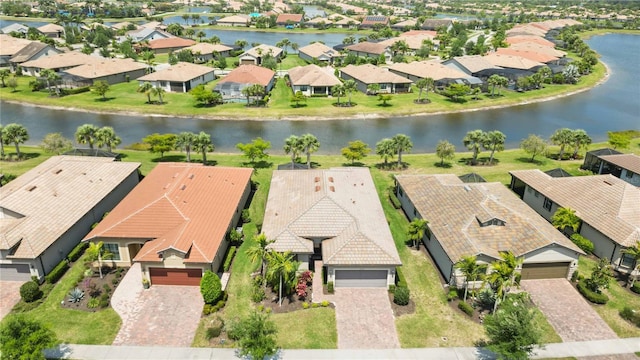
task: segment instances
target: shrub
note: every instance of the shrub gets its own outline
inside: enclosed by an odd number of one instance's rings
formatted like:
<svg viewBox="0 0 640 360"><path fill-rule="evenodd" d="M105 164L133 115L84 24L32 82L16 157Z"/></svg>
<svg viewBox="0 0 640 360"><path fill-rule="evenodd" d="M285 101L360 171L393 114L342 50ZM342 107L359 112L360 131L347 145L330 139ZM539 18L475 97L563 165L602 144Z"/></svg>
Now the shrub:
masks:
<svg viewBox="0 0 640 360"><path fill-rule="evenodd" d="M103 293L100 297L99 304L100 308L105 308L109 306L109 296L107 293Z"/></svg>
<svg viewBox="0 0 640 360"><path fill-rule="evenodd" d="M45 277L46 282L52 284L56 283L66 272L69 268L68 264L66 260L63 260L47 275Z"/></svg>
<svg viewBox="0 0 640 360"><path fill-rule="evenodd" d="M257 285L259 286L254 286L253 289L251 297L253 302L257 303L261 301L265 298L265 292L261 285Z"/></svg>
<svg viewBox="0 0 640 360"><path fill-rule="evenodd" d="M302 272L299 277L299 282L303 282L307 284L308 284L312 283L313 275L314 274L310 271L308 270L303 272Z"/></svg>
<svg viewBox="0 0 640 360"><path fill-rule="evenodd" d="M640 294L640 282L637 282L637 280L631 288L631 292L632 291L635 293Z"/></svg>
<svg viewBox="0 0 640 360"><path fill-rule="evenodd" d="M247 223L251 221L249 209L243 209L241 215L242 219L244 223Z"/></svg>
<svg viewBox="0 0 640 360"><path fill-rule="evenodd" d="M629 307L625 306L619 313L622 318L633 323L636 327L640 327L640 313L634 310Z"/></svg>
<svg viewBox="0 0 640 360"><path fill-rule="evenodd" d="M88 301L87 306L88 308L92 309L97 308L100 304L100 300L97 298L92 298Z"/></svg>
<svg viewBox="0 0 640 360"><path fill-rule="evenodd" d="M317 303L312 303L311 307L314 308L318 308L319 306L319 304Z"/></svg>
<svg viewBox="0 0 640 360"><path fill-rule="evenodd" d="M264 305L258 305L257 308L258 312L260 312L264 311Z"/></svg>
<svg viewBox="0 0 640 360"><path fill-rule="evenodd" d="M332 294L333 292L334 294L334 285L333 281L329 281L328 283L327 281L327 291Z"/></svg>
<svg viewBox="0 0 640 360"><path fill-rule="evenodd" d="M597 293L590 290L584 282L578 282L577 287L578 291L588 300L593 303L598 304L606 304L609 299L607 295L602 293Z"/></svg>
<svg viewBox="0 0 640 360"><path fill-rule="evenodd" d="M206 336L207 340L217 337L221 334L222 330L222 327L218 326L213 326L215 327L208 327L206 331Z"/></svg>
<svg viewBox="0 0 640 360"><path fill-rule="evenodd" d="M321 302L321 306L324 307L328 307L330 303L328 302L330 301L324 300Z"/></svg>
<svg viewBox="0 0 640 360"><path fill-rule="evenodd" d="M83 254L89 243L87 242L81 242L71 251L67 257L68 260L72 262L77 260Z"/></svg>
<svg viewBox="0 0 640 360"><path fill-rule="evenodd" d="M397 267L396 270L396 286L399 287L408 287L406 281L406 280L403 275L402 271L400 267Z"/></svg>
<svg viewBox="0 0 640 360"><path fill-rule="evenodd" d="M395 194L393 189L392 187L389 191L389 198L392 205L395 209L399 209L401 208L401 204L399 200Z"/></svg>
<svg viewBox="0 0 640 360"><path fill-rule="evenodd" d="M86 86L84 87L73 88L67 89L62 89L61 92L62 95L73 95L88 92L92 89L91 88L90 86Z"/></svg>
<svg viewBox="0 0 640 360"><path fill-rule="evenodd" d="M447 294L447 301L452 301L458 299L458 292L457 288L450 288L448 293Z"/></svg>
<svg viewBox="0 0 640 360"><path fill-rule="evenodd" d="M271 307L267 307L265 310L266 313L269 314L272 312L272 308Z"/></svg>
<svg viewBox="0 0 640 360"><path fill-rule="evenodd" d="M216 307L217 308L216 311L222 309L226 305L226 301L224 300L219 300L216 304L215 308Z"/></svg>
<svg viewBox="0 0 640 360"><path fill-rule="evenodd" d="M113 278L111 282L114 286L118 284L119 281L118 278Z"/></svg>
<svg viewBox="0 0 640 360"><path fill-rule="evenodd" d="M302 304L302 308L304 309L308 309L309 307L309 303L307 302L303 302Z"/></svg>
<svg viewBox="0 0 640 360"><path fill-rule="evenodd" d="M473 307L469 304L465 302L462 301L458 303L458 308L468 315L468 316L472 316L474 312L474 311Z"/></svg>
<svg viewBox="0 0 640 360"><path fill-rule="evenodd" d="M106 294L109 294L112 290L112 289L108 284L104 284L103 287L104 290Z"/></svg>
<svg viewBox="0 0 640 360"><path fill-rule="evenodd" d="M571 241L587 254L593 253L594 249L594 245L591 241L577 233L575 233L571 235Z"/></svg>
<svg viewBox="0 0 640 360"><path fill-rule="evenodd" d="M203 315L205 315L205 316L215 312L214 309L213 311L214 306L210 304L204 304L203 309Z"/></svg>
<svg viewBox="0 0 640 360"><path fill-rule="evenodd" d="M495 296L495 292L491 289L487 287L479 291L478 295L478 299L481 305L486 308L490 308L493 307L496 298Z"/></svg>
<svg viewBox="0 0 640 360"><path fill-rule="evenodd" d="M69 301L73 303L76 303L81 301L84 297L84 292L77 288L78 287L75 288L69 292Z"/></svg>
<svg viewBox="0 0 640 360"><path fill-rule="evenodd" d="M222 298L223 294L222 289L222 285L220 279L216 274L209 270L207 270L203 276L201 280L200 287L200 291L204 299L205 303L213 304Z"/></svg>
<svg viewBox="0 0 640 360"><path fill-rule="evenodd" d="M393 284L392 284L388 286L388 290L390 293L394 293L396 288L397 287Z"/></svg>
<svg viewBox="0 0 640 360"><path fill-rule="evenodd" d="M571 277L571 281L574 282L576 282L578 279L580 275L578 270L575 270L572 275Z"/></svg>
<svg viewBox="0 0 640 360"><path fill-rule="evenodd" d="M237 248L235 247L237 246L232 246L229 248L229 252L227 254L223 267L224 271L227 272L229 271L231 264L232 261Z"/></svg>
<svg viewBox="0 0 640 360"><path fill-rule="evenodd" d="M394 293L394 297L393 301L397 304L403 306L408 305L409 303L410 296L410 292L408 288L406 287L401 287L399 285Z"/></svg>
<svg viewBox="0 0 640 360"><path fill-rule="evenodd" d="M295 288L296 294L300 299L302 299L306 298L307 294L307 286L306 282L299 281Z"/></svg>
<svg viewBox="0 0 640 360"><path fill-rule="evenodd" d="M25 283L20 287L20 293L22 300L28 303L37 300L42 296L42 292L39 287L34 281L29 281Z"/></svg>

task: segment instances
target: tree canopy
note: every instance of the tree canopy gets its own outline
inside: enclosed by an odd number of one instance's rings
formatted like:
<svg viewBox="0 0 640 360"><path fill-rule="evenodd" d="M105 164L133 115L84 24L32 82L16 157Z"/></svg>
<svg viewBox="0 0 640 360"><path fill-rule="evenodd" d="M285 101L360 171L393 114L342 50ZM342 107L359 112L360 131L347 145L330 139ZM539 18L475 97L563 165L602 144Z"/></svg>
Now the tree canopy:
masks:
<svg viewBox="0 0 640 360"><path fill-rule="evenodd" d="M348 160L350 160L352 165L357 161L364 159L371 151L367 144L360 140L356 140L348 143L348 146L341 149L341 154Z"/></svg>
<svg viewBox="0 0 640 360"><path fill-rule="evenodd" d="M269 157L269 155L266 151L271 148L271 143L265 140L260 137L257 137L250 142L245 144L241 143L236 144L236 146L239 150L243 152L243 156L247 157L251 163L255 163L256 159L265 159Z"/></svg>
<svg viewBox="0 0 640 360"><path fill-rule="evenodd" d="M55 346L58 342L55 334L48 328L42 324L34 320L33 320L20 315L16 316L12 316L5 320L0 330L0 350L3 359L45 359L43 350Z"/></svg>
<svg viewBox="0 0 640 360"><path fill-rule="evenodd" d="M169 133L165 134L154 133L154 134L149 135L142 139L143 143L147 144L149 147L149 151L153 153L159 153L162 159L164 154L164 153L173 150L175 147L177 135Z"/></svg>

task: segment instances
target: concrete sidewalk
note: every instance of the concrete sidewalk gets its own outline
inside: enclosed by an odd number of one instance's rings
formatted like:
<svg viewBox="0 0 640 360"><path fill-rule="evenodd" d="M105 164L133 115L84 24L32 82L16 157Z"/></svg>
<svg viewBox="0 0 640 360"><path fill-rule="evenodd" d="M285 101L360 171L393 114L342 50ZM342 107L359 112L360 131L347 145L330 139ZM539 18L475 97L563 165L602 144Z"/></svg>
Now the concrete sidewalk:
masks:
<svg viewBox="0 0 640 360"><path fill-rule="evenodd" d="M45 354L47 358L98 360L109 360L156 359L160 360L181 359L210 359L225 360L238 359L235 349L193 348L120 346L97 345L63 345L55 349L46 350ZM303 359L307 360L336 359L401 359L414 360L423 359L438 360L453 359L458 360L487 359L495 359L494 355L484 349L472 348L432 348L410 349L334 350L282 350L277 358L282 359ZM579 357L624 354L640 352L640 338L602 340L583 342L573 342L550 344L546 345L544 349L539 349L532 358L537 359L569 357Z"/></svg>

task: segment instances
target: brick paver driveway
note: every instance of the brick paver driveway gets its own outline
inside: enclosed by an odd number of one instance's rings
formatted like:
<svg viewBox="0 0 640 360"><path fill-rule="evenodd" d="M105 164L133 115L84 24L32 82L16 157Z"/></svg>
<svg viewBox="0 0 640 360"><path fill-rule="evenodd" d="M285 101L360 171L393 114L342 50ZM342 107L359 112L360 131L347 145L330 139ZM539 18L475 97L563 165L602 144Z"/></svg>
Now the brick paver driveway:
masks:
<svg viewBox="0 0 640 360"><path fill-rule="evenodd" d="M24 282L16 281L0 281L0 321L10 312L13 307L20 299L20 288Z"/></svg>
<svg viewBox="0 0 640 360"><path fill-rule="evenodd" d="M521 287L530 294L533 301L542 312L564 342L614 339L618 337L614 332L600 317L592 307L573 287L567 279L543 279L539 280L522 280Z"/></svg>
<svg viewBox="0 0 640 360"><path fill-rule="evenodd" d="M122 319L122 325L112 345L163 346L190 347L193 340L201 315L204 303L198 286L170 286L158 285L146 290L142 289L140 269L139 264L134 264L114 293L112 300L112 306Z"/></svg>

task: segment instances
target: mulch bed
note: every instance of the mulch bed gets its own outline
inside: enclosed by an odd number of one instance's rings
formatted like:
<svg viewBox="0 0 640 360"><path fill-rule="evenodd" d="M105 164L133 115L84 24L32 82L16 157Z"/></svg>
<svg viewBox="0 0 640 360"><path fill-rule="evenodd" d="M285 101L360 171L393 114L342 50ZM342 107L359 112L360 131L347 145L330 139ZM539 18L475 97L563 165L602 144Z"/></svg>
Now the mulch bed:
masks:
<svg viewBox="0 0 640 360"><path fill-rule="evenodd" d="M482 324L485 316L491 313L489 309L484 309L480 307L476 307L472 316L469 316L458 307L458 304L464 300L460 299L456 299L448 302L448 303L451 308L458 313L463 316L468 317L473 321L479 324ZM468 302L470 302L468 297Z"/></svg>
<svg viewBox="0 0 640 360"><path fill-rule="evenodd" d="M69 296L67 292L65 299L61 304L62 307L72 309L93 312L103 309L102 307L89 308L88 303L92 296L99 298L102 294L107 293L109 297L109 307L110 303L111 297L117 286L125 275L129 268L121 268L119 277L117 274L117 268L103 267L103 279L96 270L92 277L86 277L77 284L77 288L84 291L84 298L79 302L73 303L69 301ZM94 284L97 290L91 295L91 288ZM105 284L109 286L109 292L105 288Z"/></svg>
<svg viewBox="0 0 640 360"><path fill-rule="evenodd" d="M270 308L272 313L287 313L300 310L304 310L302 305L305 301L308 302L311 309L311 304L312 284L307 289L308 296L301 300L295 293L288 296L283 296L282 305L279 305L278 300L278 293L273 291L269 286L265 290L265 299L255 306L263 306L265 309ZM330 303L328 307L334 308L334 305Z"/></svg>
<svg viewBox="0 0 640 360"><path fill-rule="evenodd" d="M407 315L415 313L416 309L416 305L412 299L410 299L408 304L404 306L399 305L393 302L393 297L394 297L393 293L389 292L388 295L389 295L389 299L393 312L394 316L397 317L404 315Z"/></svg>

